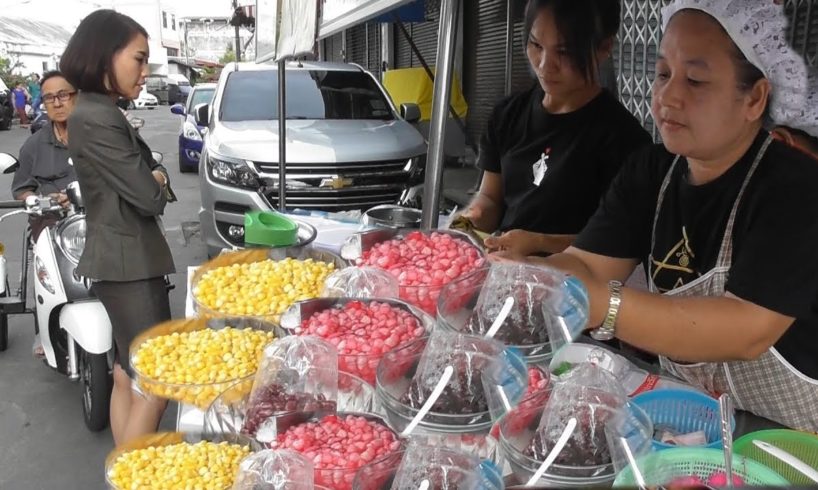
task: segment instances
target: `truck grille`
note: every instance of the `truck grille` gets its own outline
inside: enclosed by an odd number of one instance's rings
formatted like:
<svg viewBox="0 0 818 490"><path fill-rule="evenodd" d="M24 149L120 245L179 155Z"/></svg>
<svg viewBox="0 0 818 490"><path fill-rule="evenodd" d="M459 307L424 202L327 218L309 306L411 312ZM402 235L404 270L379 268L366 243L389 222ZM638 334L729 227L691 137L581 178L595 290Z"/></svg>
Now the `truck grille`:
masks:
<svg viewBox="0 0 818 490"><path fill-rule="evenodd" d="M394 161L358 162L335 164L287 163L287 189L286 202L287 208L296 208L332 211L367 209L376 205L397 203L403 192L410 187L420 182L418 172L405 171L408 160ZM255 167L265 185L264 195L273 207L278 207L278 163L268 163L254 162Z"/></svg>

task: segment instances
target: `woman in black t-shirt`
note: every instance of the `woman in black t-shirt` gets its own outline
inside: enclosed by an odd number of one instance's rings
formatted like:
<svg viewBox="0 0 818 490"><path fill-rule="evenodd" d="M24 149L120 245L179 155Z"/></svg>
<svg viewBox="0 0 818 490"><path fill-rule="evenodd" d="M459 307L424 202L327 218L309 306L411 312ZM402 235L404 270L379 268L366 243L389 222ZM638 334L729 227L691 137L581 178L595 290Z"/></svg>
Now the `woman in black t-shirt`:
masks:
<svg viewBox="0 0 818 490"><path fill-rule="evenodd" d="M625 164L593 218L570 249L546 259L530 259L572 272L586 285L591 301L591 335L604 341L613 337L660 356L662 367L713 394L730 393L738 407L798 429L818 432L818 161L776 140L761 125L766 111L777 125L809 130L818 122L818 107L809 103L805 62L783 42L786 19L782 8L767 0L677 0L663 10L664 34L658 58L651 107L665 144L640 151ZM650 293L622 287L622 283L640 262L646 267Z"/></svg>
<svg viewBox="0 0 818 490"><path fill-rule="evenodd" d="M479 193L464 213L479 230L490 233L498 231L503 235L487 239L486 246L523 254L560 252L570 244L592 215L625 157L636 149L651 143L651 137L613 95L600 87L599 65L609 57L619 25L620 9L618 0L530 0L526 12L526 51L531 67L539 82L527 90L504 99L494 109L481 142L478 166L485 171Z"/></svg>

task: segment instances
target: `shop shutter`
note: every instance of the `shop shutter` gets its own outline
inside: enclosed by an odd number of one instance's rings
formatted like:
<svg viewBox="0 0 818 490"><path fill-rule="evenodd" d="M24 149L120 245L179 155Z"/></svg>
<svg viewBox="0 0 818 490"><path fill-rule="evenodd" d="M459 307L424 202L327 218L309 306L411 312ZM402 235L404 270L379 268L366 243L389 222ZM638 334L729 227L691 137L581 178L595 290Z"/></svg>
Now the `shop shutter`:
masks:
<svg viewBox="0 0 818 490"><path fill-rule="evenodd" d="M380 24L378 23L372 22L368 24L368 50L369 54L368 59L368 64L363 66L380 79L381 63L381 47Z"/></svg>
<svg viewBox="0 0 818 490"><path fill-rule="evenodd" d="M338 33L329 37L324 40L324 60L334 62L339 62L343 60L343 42L342 33Z"/></svg>
<svg viewBox="0 0 818 490"><path fill-rule="evenodd" d="M347 29L347 62L354 63L364 66L366 61L366 43L365 24L360 24Z"/></svg>
<svg viewBox="0 0 818 490"><path fill-rule="evenodd" d="M437 40L440 12L440 0L426 0L425 4L426 12L426 22L418 23L403 23L424 59L429 66L434 66L436 62ZM395 68L401 68L418 67L422 65L414 54L409 44L399 28L395 26L394 40L395 48Z"/></svg>
<svg viewBox="0 0 818 490"><path fill-rule="evenodd" d="M476 145L485 129L486 122L490 116L493 107L505 94L505 60L507 0L475 0L464 5L463 90L470 109L466 120L469 139ZM519 61L512 57L515 69Z"/></svg>

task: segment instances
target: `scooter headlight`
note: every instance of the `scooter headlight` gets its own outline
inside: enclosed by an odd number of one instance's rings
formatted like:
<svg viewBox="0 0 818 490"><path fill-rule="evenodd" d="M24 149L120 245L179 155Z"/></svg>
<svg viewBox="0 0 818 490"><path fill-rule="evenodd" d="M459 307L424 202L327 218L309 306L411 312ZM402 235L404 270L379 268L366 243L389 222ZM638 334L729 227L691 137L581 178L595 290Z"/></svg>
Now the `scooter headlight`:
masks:
<svg viewBox="0 0 818 490"><path fill-rule="evenodd" d="M78 264L84 249L86 234L86 223L84 219L79 219L71 222L62 227L58 234L58 244L63 253L74 263Z"/></svg>

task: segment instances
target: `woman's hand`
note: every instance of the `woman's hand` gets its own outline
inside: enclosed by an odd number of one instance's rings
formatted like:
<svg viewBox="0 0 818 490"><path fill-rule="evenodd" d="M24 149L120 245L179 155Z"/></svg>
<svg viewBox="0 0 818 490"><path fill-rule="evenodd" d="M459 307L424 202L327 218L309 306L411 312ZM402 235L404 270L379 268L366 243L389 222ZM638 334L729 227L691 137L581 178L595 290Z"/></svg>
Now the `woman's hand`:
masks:
<svg viewBox="0 0 818 490"><path fill-rule="evenodd" d="M499 236L491 236L486 238L484 242L487 248L492 251L505 252L509 252L511 256L518 257L526 257L543 251L542 242L543 235L518 229L506 232Z"/></svg>

